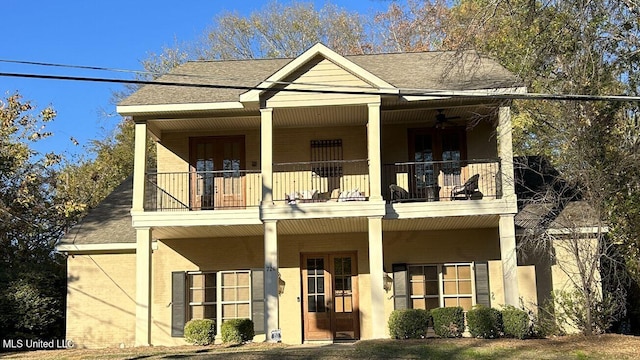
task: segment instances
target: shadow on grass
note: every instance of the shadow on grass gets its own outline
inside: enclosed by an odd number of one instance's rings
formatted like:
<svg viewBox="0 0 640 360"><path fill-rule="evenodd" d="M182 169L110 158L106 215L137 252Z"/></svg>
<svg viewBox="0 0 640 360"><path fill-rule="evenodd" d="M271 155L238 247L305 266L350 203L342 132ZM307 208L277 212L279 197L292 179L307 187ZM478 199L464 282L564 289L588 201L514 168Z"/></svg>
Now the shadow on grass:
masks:
<svg viewBox="0 0 640 360"><path fill-rule="evenodd" d="M156 359L177 359L188 358L205 359L256 360L260 359L273 360L334 360L357 359L425 359L446 360L469 359L535 359L539 358L550 359L594 359L603 357L599 351L608 345L606 341L597 342L594 338L584 342L579 339L549 340L513 340L509 339L493 340L469 339L426 339L422 340L373 340L361 341L351 345L335 344L320 346L297 346L274 348L256 348L240 346L236 347L196 349L172 354L166 353L130 358L130 360L136 360L150 357ZM590 342L593 347L585 348ZM621 358L636 358L634 357L621 356Z"/></svg>

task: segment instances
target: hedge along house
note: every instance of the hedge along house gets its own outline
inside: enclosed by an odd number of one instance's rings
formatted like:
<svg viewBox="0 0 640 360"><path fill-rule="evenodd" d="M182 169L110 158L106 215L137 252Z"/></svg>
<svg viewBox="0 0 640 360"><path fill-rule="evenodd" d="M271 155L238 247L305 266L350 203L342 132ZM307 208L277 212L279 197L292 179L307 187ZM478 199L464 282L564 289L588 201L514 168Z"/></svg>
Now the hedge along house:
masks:
<svg viewBox="0 0 640 360"><path fill-rule="evenodd" d="M81 346L183 345L182 328L189 319L213 318L218 326L227 319L249 317L255 322L256 342L278 336L287 343L388 337L387 319L393 309L483 305L519 304L519 297L536 298L535 265L517 266L514 216L518 210L514 188L509 102L476 96L525 91L519 79L491 59L474 53L438 52L341 56L319 43L294 59L278 59L188 62L156 80L160 83L145 86L118 105L118 112L135 120L136 150L129 220L133 230L127 233L108 232L117 218L105 214L83 229L103 232L67 235L57 249L70 253L67 337ZM157 168L148 170L145 144L150 137L157 143Z"/></svg>

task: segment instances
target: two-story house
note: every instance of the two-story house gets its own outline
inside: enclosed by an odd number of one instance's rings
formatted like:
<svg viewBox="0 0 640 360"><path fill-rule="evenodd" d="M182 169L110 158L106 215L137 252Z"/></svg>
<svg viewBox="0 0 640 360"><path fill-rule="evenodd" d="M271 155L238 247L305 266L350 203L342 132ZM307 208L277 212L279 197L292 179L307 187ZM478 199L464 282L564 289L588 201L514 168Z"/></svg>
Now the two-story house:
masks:
<svg viewBox="0 0 640 360"><path fill-rule="evenodd" d="M68 235L58 249L70 253L67 337L82 346L183 345L183 324L194 318L215 318L218 327L229 318L251 318L256 325L256 341L279 336L287 343L388 337L387 318L393 309L486 305L519 304L519 297L535 299L536 285L532 266L517 266L514 216L517 211L513 177L510 101L497 99L495 95L525 91L519 79L491 59L472 52L431 52L342 56L319 43L296 58L189 62L137 91L118 106L118 112L135 120L135 169L128 193L125 184L107 200L118 213L98 215ZM151 137L157 144L157 167L147 168L146 144Z"/></svg>

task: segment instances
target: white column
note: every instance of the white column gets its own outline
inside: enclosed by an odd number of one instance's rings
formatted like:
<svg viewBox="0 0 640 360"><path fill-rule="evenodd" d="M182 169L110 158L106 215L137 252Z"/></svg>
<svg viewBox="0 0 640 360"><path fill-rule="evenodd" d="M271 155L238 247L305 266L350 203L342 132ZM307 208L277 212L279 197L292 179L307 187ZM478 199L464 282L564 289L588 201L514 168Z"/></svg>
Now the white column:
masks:
<svg viewBox="0 0 640 360"><path fill-rule="evenodd" d="M371 301L372 338L385 338L386 323L385 321L384 302L385 293L384 289L383 250L382 222L382 217L368 217L368 224L369 264L370 271Z"/></svg>
<svg viewBox="0 0 640 360"><path fill-rule="evenodd" d="M265 312L264 316L266 336L268 341L270 339L271 331L279 328L279 307L278 290L279 286L278 279L278 251L277 222L274 220L264 220L264 262L265 266L264 273L264 290Z"/></svg>
<svg viewBox="0 0 640 360"><path fill-rule="evenodd" d="M503 197L510 197L515 199L514 173L513 160L512 137L512 128L510 111L509 107L504 106L499 108L498 117L497 137L498 141L498 154L501 160L501 168L502 172L501 176L502 180L502 189Z"/></svg>
<svg viewBox="0 0 640 360"><path fill-rule="evenodd" d="M372 201L382 201L381 176L381 137L380 103L368 103L367 139L368 148L370 193L369 200Z"/></svg>
<svg viewBox="0 0 640 360"><path fill-rule="evenodd" d="M134 161L133 194L132 211L144 211L144 196L145 182L146 160L147 127L146 123L136 123L134 129L135 133L134 148Z"/></svg>
<svg viewBox="0 0 640 360"><path fill-rule="evenodd" d="M517 260L515 234L514 214L500 215L499 226L500 246L503 274L503 280L505 303L509 305L518 306L519 300L519 294L517 274Z"/></svg>
<svg viewBox="0 0 640 360"><path fill-rule="evenodd" d="M151 345L151 272L152 252L151 245L152 241L150 228L136 228L136 315L135 346L146 346Z"/></svg>
<svg viewBox="0 0 640 360"><path fill-rule="evenodd" d="M273 115L273 109L271 108L261 109L261 156L262 190L262 205L266 205L273 204Z"/></svg>

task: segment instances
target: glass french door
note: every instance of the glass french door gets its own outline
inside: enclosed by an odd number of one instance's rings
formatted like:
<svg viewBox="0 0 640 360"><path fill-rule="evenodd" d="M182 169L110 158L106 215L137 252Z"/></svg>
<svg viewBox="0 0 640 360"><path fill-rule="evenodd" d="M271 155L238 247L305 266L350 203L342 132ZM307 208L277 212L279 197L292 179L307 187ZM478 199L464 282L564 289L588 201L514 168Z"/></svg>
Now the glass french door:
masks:
<svg viewBox="0 0 640 360"><path fill-rule="evenodd" d="M302 256L302 263L303 297L302 301L304 322L304 340L359 339L359 321L356 258L356 253L334 253L332 254L306 254Z"/></svg>
<svg viewBox="0 0 640 360"><path fill-rule="evenodd" d="M244 136L227 136L223 137L201 137L191 138L190 151L190 190L191 208L195 210L202 210L218 208L236 208L245 206L245 189L244 156Z"/></svg>

